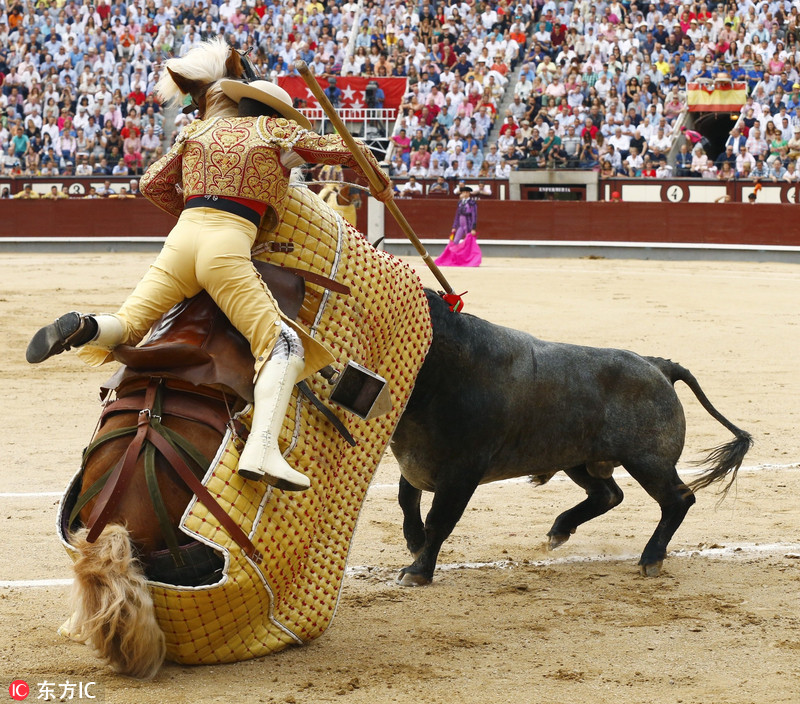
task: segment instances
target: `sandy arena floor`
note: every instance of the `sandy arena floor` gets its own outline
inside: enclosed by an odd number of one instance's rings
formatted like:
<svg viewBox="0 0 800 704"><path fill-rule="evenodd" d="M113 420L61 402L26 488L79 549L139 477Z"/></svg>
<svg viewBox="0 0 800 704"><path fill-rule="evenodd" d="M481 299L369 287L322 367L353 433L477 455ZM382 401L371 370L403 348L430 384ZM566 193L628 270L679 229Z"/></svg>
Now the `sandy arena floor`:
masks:
<svg viewBox="0 0 800 704"><path fill-rule="evenodd" d="M316 642L263 659L226 666L188 667L167 664L154 682L137 683L106 670L86 647L60 638L55 631L68 614L68 587L69 563L55 536L55 507L99 416L97 388L110 371L89 369L67 354L34 368L23 360L26 342L37 327L68 310L114 310L146 268L151 254L3 255L0 259L0 355L3 359L0 503L2 523L0 557L0 667L4 687L17 677L30 683L34 702L41 682L61 683L95 681L96 702L131 704L208 702L487 703L599 704L604 702L710 704L798 703L800 648L800 389L797 363L800 346L800 266L785 264L637 261L487 259L479 270L445 270L456 291L468 290L467 312L550 339L623 348L674 359L693 371L717 409L757 439L734 491L720 506L713 489L703 491L673 540L662 578L640 578L635 561L658 521L658 506L624 474L618 479L627 496L621 507L585 526L555 553L544 551L545 535L556 514L582 500L582 491L559 477L541 488L514 481L480 488L442 553L433 586L406 590L393 583L398 569L408 563L396 499L398 468L387 455L366 498L337 615L330 630ZM707 415L685 387L678 386L688 419L687 448L680 468L686 477L704 449L729 440L728 432ZM424 281L434 280L419 262Z"/></svg>

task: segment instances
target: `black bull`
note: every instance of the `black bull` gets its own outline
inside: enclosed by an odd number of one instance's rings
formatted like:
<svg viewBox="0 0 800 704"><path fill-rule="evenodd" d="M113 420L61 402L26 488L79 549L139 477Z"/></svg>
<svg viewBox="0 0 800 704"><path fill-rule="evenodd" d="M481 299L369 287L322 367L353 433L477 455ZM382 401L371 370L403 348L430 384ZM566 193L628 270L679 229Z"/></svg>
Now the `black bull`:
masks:
<svg viewBox="0 0 800 704"><path fill-rule="evenodd" d="M439 296L428 290L434 333L432 345L390 446L401 468L399 501L404 514L403 532L415 562L401 571L398 581L406 586L431 582L440 548L458 522L478 484L529 475L541 484L562 470L587 493L587 499L558 516L548 534L551 550L566 541L577 527L620 504L624 494L611 476L614 467L621 465L661 506L661 518L639 561L643 575L658 576L669 542L695 500L693 491L731 474L731 483L753 441L749 434L733 425L713 407L689 371L666 359L640 356L625 350L596 348L549 342L464 314L453 314ZM705 461L709 466L690 487L683 483L675 470L685 442L685 416L672 384L679 380L688 385L704 408L736 437L712 451ZM423 525L419 508L422 490L434 492L431 508Z"/></svg>

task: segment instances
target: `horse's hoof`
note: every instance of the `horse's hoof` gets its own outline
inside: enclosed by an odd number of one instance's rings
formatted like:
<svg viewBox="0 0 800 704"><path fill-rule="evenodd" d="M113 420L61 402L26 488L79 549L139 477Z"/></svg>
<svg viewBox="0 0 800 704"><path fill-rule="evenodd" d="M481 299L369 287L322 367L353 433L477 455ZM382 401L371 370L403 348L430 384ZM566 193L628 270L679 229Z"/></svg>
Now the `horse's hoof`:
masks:
<svg viewBox="0 0 800 704"><path fill-rule="evenodd" d="M396 581L398 585L406 587L425 586L431 583L432 580L429 579L420 574L411 573L403 570L399 575Z"/></svg>
<svg viewBox="0 0 800 704"><path fill-rule="evenodd" d="M547 545L547 549L551 551L554 550L569 540L570 536L569 534L555 534L549 536L548 544Z"/></svg>
<svg viewBox="0 0 800 704"><path fill-rule="evenodd" d="M647 565L639 564L640 572L641 576L646 577L656 577L660 576L663 563L663 561L659 561L659 562Z"/></svg>
<svg viewBox="0 0 800 704"><path fill-rule="evenodd" d="M58 628L57 633L61 636L79 642L73 634L77 631L77 615L74 611L71 616Z"/></svg>

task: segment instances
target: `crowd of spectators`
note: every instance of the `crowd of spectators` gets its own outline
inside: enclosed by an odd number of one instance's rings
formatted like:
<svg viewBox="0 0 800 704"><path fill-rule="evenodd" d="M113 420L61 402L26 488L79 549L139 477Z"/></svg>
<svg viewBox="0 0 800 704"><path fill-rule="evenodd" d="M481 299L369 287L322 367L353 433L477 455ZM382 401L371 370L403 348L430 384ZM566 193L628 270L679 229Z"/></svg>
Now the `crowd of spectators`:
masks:
<svg viewBox="0 0 800 704"><path fill-rule="evenodd" d="M622 176L652 178L695 177L725 179L798 180L796 161L800 153L800 2L787 0L731 3L666 1L647 3L537 0L530 4L514 5L507 26L483 20L490 4L440 6L442 17L434 22L434 33L440 31L440 42L418 78L414 75L404 114L394 138L397 153L391 162L394 177L415 176L409 195L418 189L418 178L506 178L513 169L570 167L599 170L601 177ZM688 82L745 82L749 97L730 135L734 149L719 151L697 132L680 127L686 120ZM496 112L515 62L520 62L519 72L513 72L513 99L498 119ZM489 130L496 118L500 129Z"/></svg>
<svg viewBox="0 0 800 704"><path fill-rule="evenodd" d="M152 94L164 58L183 54L202 40L222 35L250 55L260 73L273 79L292 70L294 59L303 58L318 75L405 76L410 81L394 136L390 171L394 178L500 178L519 168L590 168L611 176L797 179L800 78L800 0L746 0L738 3L672 2L636 3L617 0L498 0L407 3L403 0L199 0L31 0L23 2L0 0L0 167L4 175L137 175L163 153L181 122L164 124L164 114ZM688 81L719 78L721 74L747 83L749 98L731 135L733 149L716 156L690 131L679 133Z"/></svg>

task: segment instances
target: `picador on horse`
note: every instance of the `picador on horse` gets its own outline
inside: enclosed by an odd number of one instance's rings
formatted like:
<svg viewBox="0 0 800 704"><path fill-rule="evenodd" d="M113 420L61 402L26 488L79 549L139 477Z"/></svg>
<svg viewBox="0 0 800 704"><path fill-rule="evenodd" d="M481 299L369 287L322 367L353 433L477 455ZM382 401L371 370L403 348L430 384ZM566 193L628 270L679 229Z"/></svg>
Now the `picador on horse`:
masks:
<svg viewBox="0 0 800 704"><path fill-rule="evenodd" d="M165 657L187 664L230 662L264 655L315 638L326 630L334 615L353 531L370 481L409 398L431 340L430 314L422 284L409 266L370 245L364 237L306 187L290 182L290 169L307 162L370 169L370 192L381 201L392 198L391 184L366 146L358 142L358 159L339 134L318 135L282 88L257 78L247 59L218 38L167 61L155 91L162 102L185 103L198 117L182 130L173 148L141 178L141 194L178 219L155 262L115 314L66 313L34 334L27 350L27 360L35 364L75 347L81 359L95 366L114 359L125 364L103 387L108 391L98 428L59 507L59 538L75 563L74 610L61 632L91 645L115 670L138 677L153 677ZM350 369L358 369L354 386L343 384Z"/></svg>
<svg viewBox="0 0 800 704"><path fill-rule="evenodd" d="M179 217L156 260L118 311L112 315L86 315L71 311L38 331L28 345L27 360L34 364L74 347L89 364L100 364L112 358L108 352L119 344L137 344L160 317L178 303L205 290L250 344L255 362L255 413L249 439L239 461L239 473L248 479L263 480L284 490L305 490L309 480L285 463L276 441L294 383L320 370L334 359L329 350L280 312L270 291L250 261L259 223L266 217L276 225L284 213L290 168L309 162L359 167L340 135L321 136L313 132L309 119L292 107L291 97L277 85L258 80L247 83L229 79L220 81L219 89L239 106L239 116L213 120L196 120L185 128L170 151L147 170L140 182L141 193L164 211ZM155 89L166 100L181 89L169 66ZM385 191L372 194L383 201L392 195L388 177L383 174L370 150L364 146L363 153L385 181Z"/></svg>

